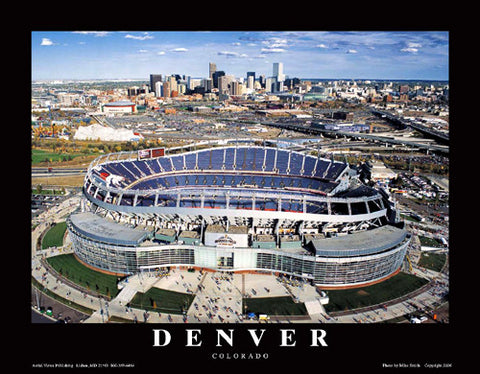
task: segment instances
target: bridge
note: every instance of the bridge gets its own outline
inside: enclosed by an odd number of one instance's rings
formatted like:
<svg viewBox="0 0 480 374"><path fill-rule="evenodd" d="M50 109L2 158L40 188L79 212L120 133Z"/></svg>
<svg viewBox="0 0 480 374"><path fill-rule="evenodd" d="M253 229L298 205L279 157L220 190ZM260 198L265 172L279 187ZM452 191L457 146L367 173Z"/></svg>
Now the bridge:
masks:
<svg viewBox="0 0 480 374"><path fill-rule="evenodd" d="M372 110L372 112L374 115L382 117L390 122L399 126L402 128L410 127L420 132L428 137L432 138L441 144L448 145L449 141L449 135L442 132L431 129L414 121L397 116L394 115L386 111Z"/></svg>
<svg viewBox="0 0 480 374"><path fill-rule="evenodd" d="M425 150L449 154L449 147L446 145L438 145L426 144L400 139L396 139L392 137L361 133L349 132L333 130L329 130L313 127L285 122L284 123L270 122L261 122L262 125L300 132L312 135L326 135L330 137L340 136L341 137L346 137L356 139L363 139L380 143L408 146Z"/></svg>

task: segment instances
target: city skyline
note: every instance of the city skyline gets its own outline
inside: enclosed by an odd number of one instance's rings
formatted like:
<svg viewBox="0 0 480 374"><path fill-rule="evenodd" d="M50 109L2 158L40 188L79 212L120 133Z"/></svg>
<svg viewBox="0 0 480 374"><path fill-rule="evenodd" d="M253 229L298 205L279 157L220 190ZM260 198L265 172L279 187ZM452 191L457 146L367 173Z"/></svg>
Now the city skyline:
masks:
<svg viewBox="0 0 480 374"><path fill-rule="evenodd" d="M215 63L218 69L239 78L245 78L248 71L255 71L258 75L273 76L272 67L274 63L282 63L284 76L305 79L408 79L449 81L449 33L445 31L235 31L182 31L105 31L32 31L31 36L31 80L130 79L148 79L151 74L169 75L174 74L188 75L196 78L209 77L209 62Z"/></svg>

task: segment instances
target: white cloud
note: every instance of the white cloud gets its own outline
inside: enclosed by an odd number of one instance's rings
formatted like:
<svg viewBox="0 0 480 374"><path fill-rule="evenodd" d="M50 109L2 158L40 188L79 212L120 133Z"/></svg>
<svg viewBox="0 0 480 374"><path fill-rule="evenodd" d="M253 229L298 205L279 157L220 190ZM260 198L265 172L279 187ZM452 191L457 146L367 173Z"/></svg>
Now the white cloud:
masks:
<svg viewBox="0 0 480 374"><path fill-rule="evenodd" d="M221 51L216 53L219 55L223 55L229 57L236 57L240 54L236 52L225 51Z"/></svg>
<svg viewBox="0 0 480 374"><path fill-rule="evenodd" d="M88 35L91 34L95 36L96 37L104 37L111 33L110 32L100 31L74 31L73 33Z"/></svg>
<svg viewBox="0 0 480 374"><path fill-rule="evenodd" d="M54 43L49 39L47 38L42 38L42 41L40 45L43 46L51 46L56 44Z"/></svg>
<svg viewBox="0 0 480 374"><path fill-rule="evenodd" d="M189 50L185 48L176 48L171 50L173 52L186 52Z"/></svg>
<svg viewBox="0 0 480 374"><path fill-rule="evenodd" d="M262 48L261 51L261 53L281 53L286 52L286 50L281 48Z"/></svg>
<svg viewBox="0 0 480 374"><path fill-rule="evenodd" d="M358 51L354 49L350 49L345 53L350 54L354 54L358 53Z"/></svg>
<svg viewBox="0 0 480 374"><path fill-rule="evenodd" d="M218 54L216 55L222 55L228 57L226 58L232 57L247 58L248 56L247 54L235 52L227 51L221 51L216 53Z"/></svg>
<svg viewBox="0 0 480 374"><path fill-rule="evenodd" d="M325 49L329 48L324 44L320 44L316 45L317 48L321 48Z"/></svg>
<svg viewBox="0 0 480 374"><path fill-rule="evenodd" d="M125 38L128 38L138 40L142 40L153 39L153 36L149 35L149 33L144 33L143 36L137 36L129 34L125 35Z"/></svg>
<svg viewBox="0 0 480 374"><path fill-rule="evenodd" d="M422 44L418 43L409 42L408 44L407 42L407 47L410 48L421 48L422 46Z"/></svg>
<svg viewBox="0 0 480 374"><path fill-rule="evenodd" d="M413 42L408 42L407 44L406 42L406 47L401 49L400 51L402 52L413 53L417 53L422 46L422 44Z"/></svg>
<svg viewBox="0 0 480 374"><path fill-rule="evenodd" d="M159 51L161 52L157 52L157 55L165 55L165 52L163 51Z"/></svg>
<svg viewBox="0 0 480 374"><path fill-rule="evenodd" d="M138 50L139 53L148 53L148 50L142 49Z"/></svg>
<svg viewBox="0 0 480 374"><path fill-rule="evenodd" d="M268 48L272 49L273 48L287 47L288 46L287 41L286 39L276 38L275 37L264 41L262 43L268 46Z"/></svg>

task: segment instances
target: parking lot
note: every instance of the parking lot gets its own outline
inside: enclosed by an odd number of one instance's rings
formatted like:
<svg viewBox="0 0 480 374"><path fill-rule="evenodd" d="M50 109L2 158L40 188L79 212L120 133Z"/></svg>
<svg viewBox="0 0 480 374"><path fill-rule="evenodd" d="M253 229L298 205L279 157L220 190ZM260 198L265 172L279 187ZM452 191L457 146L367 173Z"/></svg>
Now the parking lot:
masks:
<svg viewBox="0 0 480 374"><path fill-rule="evenodd" d="M64 200L65 197L62 195L52 195L32 194L31 201L31 208L32 218L53 207L58 206L60 202Z"/></svg>

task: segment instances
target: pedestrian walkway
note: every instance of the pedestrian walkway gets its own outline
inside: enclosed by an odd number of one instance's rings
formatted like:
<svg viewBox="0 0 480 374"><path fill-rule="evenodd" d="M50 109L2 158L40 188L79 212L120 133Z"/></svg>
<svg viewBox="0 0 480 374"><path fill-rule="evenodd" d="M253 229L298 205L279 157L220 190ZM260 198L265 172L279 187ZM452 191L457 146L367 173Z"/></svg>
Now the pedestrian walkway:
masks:
<svg viewBox="0 0 480 374"><path fill-rule="evenodd" d="M243 321L242 310L242 274L206 273L202 277L195 297L187 313L187 320L191 323L237 323Z"/></svg>
<svg viewBox="0 0 480 374"><path fill-rule="evenodd" d="M105 319L108 318L106 315L104 317L100 310L97 310L88 318L83 322L88 324L91 323L104 323L106 322Z"/></svg>
<svg viewBox="0 0 480 374"><path fill-rule="evenodd" d="M313 300L305 301L305 306L309 315L313 318L315 318L311 316L319 314L323 314L326 312L325 311L319 300L315 299Z"/></svg>
<svg viewBox="0 0 480 374"><path fill-rule="evenodd" d="M129 286L125 286L116 297L117 298L113 299L124 304L125 305L131 301L137 292L137 290L136 289Z"/></svg>

